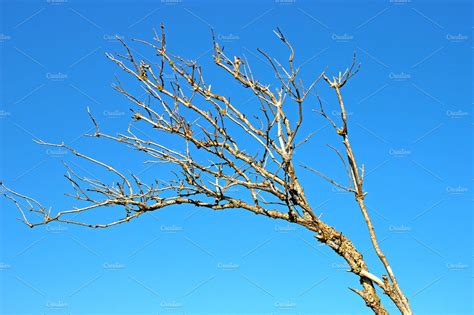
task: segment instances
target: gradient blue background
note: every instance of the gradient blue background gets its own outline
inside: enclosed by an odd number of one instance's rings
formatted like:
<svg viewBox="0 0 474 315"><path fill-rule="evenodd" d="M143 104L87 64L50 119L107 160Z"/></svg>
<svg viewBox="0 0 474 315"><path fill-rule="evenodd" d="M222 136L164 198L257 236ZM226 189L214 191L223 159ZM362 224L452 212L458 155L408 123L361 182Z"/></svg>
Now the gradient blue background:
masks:
<svg viewBox="0 0 474 315"><path fill-rule="evenodd" d="M86 176L102 176L97 170L63 152L54 152L31 142L34 137L54 142L64 141L88 153L93 153L124 171L131 170L149 179L165 176L167 169L142 164L144 158L98 140L78 138L92 128L85 111L88 105L108 132L125 131L129 119L128 102L109 87L117 73L132 89L138 86L104 57L104 53L121 49L114 37L150 39L161 22L166 23L169 49L182 56L198 60L206 69L206 76L212 84L243 104L250 97L212 64L210 27L214 28L229 55L245 54L263 81L274 81L270 69L255 52L259 46L282 60L288 55L271 31L279 26L297 49L296 63L303 65L302 77L308 81L328 66L330 72L343 70L350 62L355 48L363 70L343 90L350 115L350 131L356 154L367 170L367 201L382 245L416 314L472 314L472 68L472 9L469 1L340 1L336 2L284 1L237 2L175 1L61 1L1 1L1 100L0 104L1 178L8 186L34 197L58 210L75 204L62 194L69 190L61 160L65 160ZM1 198L0 225L0 314L370 314L360 299L346 288L359 286L356 277L344 271L347 266L328 249L317 244L312 234L295 226L239 211L215 212L183 206L152 213L130 223L101 231L56 224L31 230L16 220L19 215L14 206ZM329 222L352 238L376 274L381 272L353 198L337 191L322 179L298 170L314 208ZM324 121L311 111L318 106L314 97L306 103L306 119L302 133L317 131L316 136L295 156L299 160L339 179L343 177L337 158L324 145L339 141ZM332 115L334 100L321 85L320 91ZM142 58L153 57L147 50ZM252 106L251 100L241 106ZM388 301L390 311L396 312Z"/></svg>

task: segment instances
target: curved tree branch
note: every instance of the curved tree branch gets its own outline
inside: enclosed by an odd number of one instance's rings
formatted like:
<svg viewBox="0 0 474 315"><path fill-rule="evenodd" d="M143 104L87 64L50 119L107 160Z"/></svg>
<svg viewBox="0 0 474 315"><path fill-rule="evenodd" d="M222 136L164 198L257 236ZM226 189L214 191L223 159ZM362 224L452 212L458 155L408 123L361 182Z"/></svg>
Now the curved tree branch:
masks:
<svg viewBox="0 0 474 315"><path fill-rule="evenodd" d="M356 58L346 71L330 80L323 71L306 89L299 77L299 68L294 65L295 51L281 31L274 31L278 38L290 51L286 66L259 50L272 66L279 86L274 88L255 79L247 59L236 56L227 57L213 36L215 64L254 95L260 105L255 120L247 117L240 106L205 82L203 70L196 62L168 53L163 25L160 34L155 32L154 41L133 40L152 49L159 60L154 66L135 57L127 43L118 38L125 50L125 54L106 54L108 58L131 77L137 80L146 92L147 102L129 92L119 80L113 88L134 105L132 120L126 132L113 135L102 132L98 122L88 108L88 114L96 130L88 136L119 143L145 154L148 163L167 163L173 170L174 178L168 179L163 176L151 183L145 183L135 174L126 175L107 162L100 161L63 143L57 144L39 141L40 145L59 147L113 175L117 181L111 183L79 175L67 165L65 178L72 186L73 193L68 195L78 201L78 206L55 212L36 201L0 183L3 195L14 203L21 213L21 220L31 227L50 223L54 221L96 228L104 228L130 221L148 212L181 204L218 210L238 208L257 214L298 224L314 232L317 240L328 246L348 263L351 272L359 277L362 288L352 290L360 296L375 314L388 314L379 297L376 287L387 295L403 314L412 314L408 301L402 292L391 268L377 241L373 225L364 203L363 176L360 172L348 137L347 116L340 89L357 73ZM314 172L338 187L354 194L368 228L372 244L388 275L379 277L371 273L362 255L347 237L315 215L298 177L293 155L297 147L305 144L311 135L296 144L298 131L303 123L303 107L309 93L322 77L336 93L341 113L342 128L326 115L319 97L320 111L342 138L347 158L333 147L353 184L346 188L321 172L307 166L305 168ZM81 221L77 215L100 208L118 206L123 212L114 211L116 218L103 223ZM180 140L178 145L166 145L152 138L137 136L138 126L149 126L155 131ZM288 107L288 99L298 106ZM172 73L172 79L164 75L168 71ZM256 146L260 149L252 154Z"/></svg>

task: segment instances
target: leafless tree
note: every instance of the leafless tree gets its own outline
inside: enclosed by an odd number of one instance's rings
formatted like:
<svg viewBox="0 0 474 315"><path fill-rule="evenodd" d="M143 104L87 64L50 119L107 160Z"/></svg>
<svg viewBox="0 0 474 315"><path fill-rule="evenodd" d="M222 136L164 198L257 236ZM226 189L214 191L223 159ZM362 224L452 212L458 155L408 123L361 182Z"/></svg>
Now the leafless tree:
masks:
<svg viewBox="0 0 474 315"><path fill-rule="evenodd" d="M361 289L350 289L359 295L375 314L389 314L379 298L379 292L386 294L402 314L412 314L408 300L402 291L387 259L380 247L364 199L364 167L359 167L348 136L349 132L346 109L341 90L359 70L355 56L350 67L336 76L330 76L324 71L306 86L299 77L300 68L294 65L294 49L280 30L274 32L290 52L285 66L262 50L257 50L272 67L279 86L272 87L255 78L247 60L236 56L228 57L213 35L215 64L253 94L258 101L257 116L250 118L228 97L214 90L205 80L202 68L194 61L184 59L167 51L164 27L156 33L153 41L133 40L151 48L159 59L152 65L138 58L128 44L119 38L126 54L107 54L108 58L129 75L137 79L147 94L146 100L127 91L118 80L114 88L136 106L127 132L114 135L103 133L93 115L88 111L96 132L87 135L120 143L144 153L150 157L150 162L162 162L174 166L173 179L145 183L136 175L126 175L109 164L82 153L64 143L56 144L38 141L42 145L68 150L76 156L111 172L118 179L112 183L80 176L68 166L66 176L74 191L71 195L82 205L55 212L31 198L2 185L4 196L12 201L21 212L21 220L31 227L56 222L74 224L95 228L104 228L127 222L148 212L179 204L185 204L217 210L236 208L297 224L315 233L315 239L329 247L346 261L352 273L359 277ZM315 215L297 175L297 168L314 172L338 188L353 194L368 230L371 243L386 273L378 276L370 272L362 254L346 236ZM294 154L298 147L305 144L312 135L302 139L297 136L303 121L303 106L318 82L326 83L335 94L341 115L336 120L327 115L319 96L312 98L318 103L318 111L329 123L342 141L342 150L330 145L341 161L349 180L349 185L342 185L330 177L306 165L296 165ZM181 138L182 150L137 135L130 126L138 123L146 124L160 132ZM119 218L104 223L90 223L77 220L78 214L109 206L120 206ZM252 139L252 145L238 136L239 131ZM40 214L40 220L32 220L31 213ZM250 153L256 146L260 148L256 153ZM172 72L172 79L164 74Z"/></svg>

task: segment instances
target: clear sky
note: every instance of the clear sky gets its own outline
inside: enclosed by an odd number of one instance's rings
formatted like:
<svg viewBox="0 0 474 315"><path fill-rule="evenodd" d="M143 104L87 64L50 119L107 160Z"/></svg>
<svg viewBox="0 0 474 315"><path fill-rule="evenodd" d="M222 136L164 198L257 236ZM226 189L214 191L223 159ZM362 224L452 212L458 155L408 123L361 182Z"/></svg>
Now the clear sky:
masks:
<svg viewBox="0 0 474 315"><path fill-rule="evenodd" d="M161 178L168 171L142 164L143 157L126 155L127 151L97 140L78 137L92 128L85 110L89 106L105 129L113 133L127 129L130 104L110 88L116 74L132 88L137 85L105 58L105 52L121 51L114 37L152 39L152 29L165 22L170 50L184 57L197 60L205 67L208 80L245 106L251 106L245 93L212 64L210 28L214 29L229 55L246 55L263 82L275 81L268 66L255 51L259 47L282 59L288 55L271 31L279 26L296 49L296 62L302 66L302 77L308 81L326 68L335 73L349 65L355 48L363 68L343 91L350 114L350 134L359 162L365 164L367 200L382 245L416 314L472 314L472 62L472 9L469 1L341 1L331 2L292 0L262 1L205 1L175 0L149 1L88 1L52 0L44 1L2 1L0 35L1 63L0 141L1 179L12 188L34 197L57 211L74 203L62 194L69 190L61 160L66 160L84 175L100 176L84 163L63 152L49 150L33 143L33 138L66 143L111 162L123 171L132 170L147 178ZM235 210L218 213L190 207L169 208L115 228L99 230L60 225L29 229L16 220L19 214L12 204L0 199L0 314L370 314L358 297L346 288L359 286L357 278L345 270L344 262L329 250L317 244L312 234L295 226ZM327 182L298 169L312 206L329 222L352 238L371 266L378 265L353 198L334 190ZM318 106L314 97L307 102L304 132L317 131L316 135L297 155L297 159L339 179L343 176L336 157L324 146L339 141L324 121L311 111ZM336 103L321 85L321 93L332 107ZM154 58L150 52L134 46L146 58ZM371 267L376 274L380 267Z"/></svg>

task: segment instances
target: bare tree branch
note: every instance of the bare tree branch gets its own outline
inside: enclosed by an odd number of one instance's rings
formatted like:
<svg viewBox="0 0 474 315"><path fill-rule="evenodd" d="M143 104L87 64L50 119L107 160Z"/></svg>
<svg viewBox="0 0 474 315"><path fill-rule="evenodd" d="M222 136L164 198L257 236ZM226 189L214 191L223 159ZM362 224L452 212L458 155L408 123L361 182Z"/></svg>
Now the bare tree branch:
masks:
<svg viewBox="0 0 474 315"><path fill-rule="evenodd" d="M152 183L144 183L137 174L125 174L108 162L101 161L63 143L56 144L38 140L40 145L65 149L77 157L113 175L115 182L107 183L99 179L82 176L65 164L66 170L65 178L71 185L73 193L67 194L80 205L54 212L37 201L0 183L3 195L17 207L21 214L21 220L31 227L50 223L54 221L96 228L104 228L130 221L148 212L181 204L186 204L216 210L238 208L257 214L298 224L315 233L318 241L328 246L348 263L351 272L359 277L362 289L350 289L358 294L375 314L388 314L380 299L376 288L385 293L403 314L412 314L408 301L402 292L387 259L379 246L371 219L364 203L366 193L363 189L363 168L359 169L348 136L347 114L340 89L359 71L355 56L349 68L331 79L323 72L305 87L299 75L300 68L295 65L295 50L278 28L274 33L289 51L288 59L284 65L262 50L258 50L272 67L279 86L274 88L256 79L247 59L237 56L227 57L213 35L214 63L233 79L253 94L260 107L251 110L258 113L249 118L238 104L206 83L204 71L196 62L170 53L167 48L164 27L160 33L155 31L153 41L132 40L153 50L159 60L153 66L145 59L137 58L128 43L118 38L126 54L106 54L108 58L127 74L138 81L145 92L146 100L128 91L118 79L114 89L134 105L132 119L126 132L113 135L102 132L99 123L88 108L87 112L95 130L89 137L102 138L140 152L147 157L146 163L165 163L172 168L171 179L162 175ZM321 114L342 138L346 157L333 146L329 146L343 163L344 171L352 182L346 187L316 169L302 164L303 168L315 173L339 188L354 194L369 232L372 245L388 275L379 277L370 272L362 255L348 238L315 215L298 178L294 157L295 150L306 143L313 133L297 143L298 133L303 123L303 110L308 96L321 78L335 91L341 113L340 122L336 122L325 113L321 99L317 97ZM115 219L103 223L80 221L78 214L114 206L122 211L114 211ZM153 137L137 134L138 126L150 127L155 132L177 139L176 145L167 145Z"/></svg>

